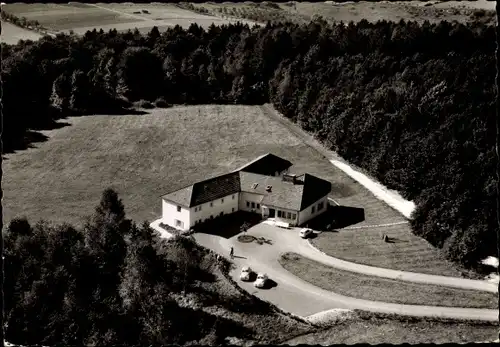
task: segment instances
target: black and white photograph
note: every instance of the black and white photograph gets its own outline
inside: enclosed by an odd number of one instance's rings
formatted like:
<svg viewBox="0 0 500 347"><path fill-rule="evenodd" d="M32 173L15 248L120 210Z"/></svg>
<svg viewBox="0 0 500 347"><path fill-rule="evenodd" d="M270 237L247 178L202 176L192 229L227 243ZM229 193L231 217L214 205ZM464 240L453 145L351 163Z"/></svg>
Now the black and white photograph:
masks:
<svg viewBox="0 0 500 347"><path fill-rule="evenodd" d="M499 306L500 196L500 31L497 1L242 1L199 1L189 2L1 2L1 105L2 337L4 346L203 346L500 343Z"/></svg>

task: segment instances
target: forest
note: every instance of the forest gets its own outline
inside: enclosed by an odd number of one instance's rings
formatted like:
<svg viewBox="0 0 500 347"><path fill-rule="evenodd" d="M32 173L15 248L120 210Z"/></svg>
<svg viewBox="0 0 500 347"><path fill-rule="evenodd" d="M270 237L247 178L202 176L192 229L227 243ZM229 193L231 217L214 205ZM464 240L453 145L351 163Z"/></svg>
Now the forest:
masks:
<svg viewBox="0 0 500 347"><path fill-rule="evenodd" d="M165 104L253 104L272 103L276 109L308 131L347 160L364 169L388 187L397 191L417 205L412 222L412 231L443 251L449 259L469 267L475 267L478 261L490 255L496 256L495 171L495 95L494 74L495 27L476 24L397 22L370 22L328 24L320 19L305 25L286 23L250 27L240 24L204 29L195 24L184 30L178 26L161 33L155 28L145 36L136 31L119 33L115 30L87 32L83 37L61 34L34 42L24 41L12 46L3 44L3 153L25 148L38 129L50 128L57 119L73 115L130 113L129 109L135 102Z"/></svg>

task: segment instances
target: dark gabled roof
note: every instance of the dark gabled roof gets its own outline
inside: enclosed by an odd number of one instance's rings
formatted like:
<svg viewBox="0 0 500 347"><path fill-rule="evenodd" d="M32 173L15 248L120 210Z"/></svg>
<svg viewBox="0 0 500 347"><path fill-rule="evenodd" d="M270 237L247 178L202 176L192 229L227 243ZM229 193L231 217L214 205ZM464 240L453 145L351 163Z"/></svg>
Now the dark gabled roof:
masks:
<svg viewBox="0 0 500 347"><path fill-rule="evenodd" d="M240 183L239 174L236 172L231 173L218 176L202 181L167 194L161 197L163 198L186 207L192 207L224 197L231 194L234 194L240 191Z"/></svg>
<svg viewBox="0 0 500 347"><path fill-rule="evenodd" d="M238 169L235 171L241 171L254 173L258 174L271 176L275 174L275 172L281 172L291 167L292 163L287 160L270 153L267 153L257 158Z"/></svg>
<svg viewBox="0 0 500 347"><path fill-rule="evenodd" d="M304 186L300 208L301 211L309 206L318 200L331 192L332 186L330 182L309 174L305 173L303 176Z"/></svg>
<svg viewBox="0 0 500 347"><path fill-rule="evenodd" d="M223 175L194 184L192 192L191 201L189 207L195 206L221 198L231 194L234 194L240 191L240 178L238 174L233 172L228 174Z"/></svg>
<svg viewBox="0 0 500 347"><path fill-rule="evenodd" d="M269 175L237 170L230 173L214 177L194 184L164 195L163 198L167 200L189 208L195 206L231 195L241 191L263 195L262 204L267 204L271 206L294 210L301 211L331 192L332 187L331 183L307 173L296 177L296 183L284 181L281 177L270 176L275 173L273 171ZM266 190L267 186L271 186L271 191ZM279 171L275 166L272 170ZM270 154L258 158L262 159ZM271 154L270 156L282 159Z"/></svg>

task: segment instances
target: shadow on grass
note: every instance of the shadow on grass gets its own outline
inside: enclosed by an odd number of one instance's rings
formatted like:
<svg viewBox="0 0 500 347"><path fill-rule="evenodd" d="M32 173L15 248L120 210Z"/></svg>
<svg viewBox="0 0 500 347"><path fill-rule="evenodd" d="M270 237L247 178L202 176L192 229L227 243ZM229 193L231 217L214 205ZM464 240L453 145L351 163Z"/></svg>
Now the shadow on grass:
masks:
<svg viewBox="0 0 500 347"><path fill-rule="evenodd" d="M242 232L241 228L245 222L249 228L259 223L262 219L260 215L242 211L238 211L234 213L214 218L192 228L196 232L217 235L228 239L237 235Z"/></svg>
<svg viewBox="0 0 500 347"><path fill-rule="evenodd" d="M360 208L345 206L337 206L329 204L327 210L322 214L318 216L307 222L307 227L308 227L314 230L325 231L331 231L342 228L359 223L365 220L365 216L364 209Z"/></svg>
<svg viewBox="0 0 500 347"><path fill-rule="evenodd" d="M389 243L406 243L410 241L405 240L397 239L399 238L388 237L386 242Z"/></svg>
<svg viewBox="0 0 500 347"><path fill-rule="evenodd" d="M35 143L40 143L45 142L50 138L38 131L27 130L23 136L17 139L9 141L4 142L3 147L3 154L11 154L32 148L36 148ZM8 160L8 158L2 156L2 160ZM49 130L48 128L43 130ZM62 127L66 125L60 126Z"/></svg>

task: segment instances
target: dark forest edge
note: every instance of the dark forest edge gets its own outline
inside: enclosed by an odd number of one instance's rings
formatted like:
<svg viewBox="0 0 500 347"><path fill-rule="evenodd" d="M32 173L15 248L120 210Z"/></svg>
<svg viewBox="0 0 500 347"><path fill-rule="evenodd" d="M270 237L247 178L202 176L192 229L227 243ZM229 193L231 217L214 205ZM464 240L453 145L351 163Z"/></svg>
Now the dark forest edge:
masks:
<svg viewBox="0 0 500 347"><path fill-rule="evenodd" d="M495 111L494 65L495 29L489 26L443 22L437 24L409 22L341 23L330 25L320 19L306 25L269 23L264 27L241 25L212 26L206 30L193 23L187 30L177 26L161 34L156 27L145 36L134 30L120 34L116 30L87 32L83 37L61 34L34 42L24 41L12 46L2 44L3 52L2 76L3 80L4 152L14 151L29 130L50 126L55 120L73 115L122 113L141 100L159 104L260 104L271 102L277 110L297 123L347 160L364 169L388 187L396 190L417 205L412 222L413 232L444 251L448 259L469 267L477 267L478 261L490 255L496 256L494 117Z"/></svg>

